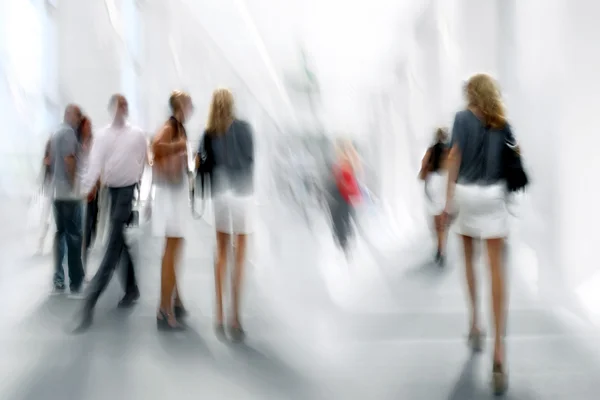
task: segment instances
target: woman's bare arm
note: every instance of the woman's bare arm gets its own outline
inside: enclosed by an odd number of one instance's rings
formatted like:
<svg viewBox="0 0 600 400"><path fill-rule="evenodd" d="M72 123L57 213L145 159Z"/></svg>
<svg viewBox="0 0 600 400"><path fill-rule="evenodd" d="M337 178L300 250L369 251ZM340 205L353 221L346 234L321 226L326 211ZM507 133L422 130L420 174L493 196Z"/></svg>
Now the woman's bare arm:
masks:
<svg viewBox="0 0 600 400"><path fill-rule="evenodd" d="M423 180L426 178L427 170L428 169L431 156L431 149L428 149L422 160L421 171L420 169L419 175L419 179Z"/></svg>
<svg viewBox="0 0 600 400"><path fill-rule="evenodd" d="M458 145L455 144L451 149L447 158L448 178L446 198L446 211L447 211L453 199L454 195L456 181L458 177L458 173L461 160L461 154Z"/></svg>
<svg viewBox="0 0 600 400"><path fill-rule="evenodd" d="M161 130L155 137L152 142L151 146L154 157L157 158L163 157L178 153L187 150L187 143L185 139L179 140L175 142L170 142L169 140L173 135L173 128L165 124Z"/></svg>

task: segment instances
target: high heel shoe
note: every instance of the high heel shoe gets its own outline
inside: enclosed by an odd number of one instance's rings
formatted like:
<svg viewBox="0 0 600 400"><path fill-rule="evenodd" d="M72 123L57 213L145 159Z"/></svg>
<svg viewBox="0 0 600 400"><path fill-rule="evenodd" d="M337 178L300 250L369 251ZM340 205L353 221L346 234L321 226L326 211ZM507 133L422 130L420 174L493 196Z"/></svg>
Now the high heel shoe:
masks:
<svg viewBox="0 0 600 400"><path fill-rule="evenodd" d="M226 341L227 338L225 330L224 325L223 323L217 323L214 328L215 329L215 333L217 337L220 341Z"/></svg>
<svg viewBox="0 0 600 400"><path fill-rule="evenodd" d="M493 364L492 376L492 380L493 390L495 396L501 396L505 394L508 388L508 378L503 366L502 363L495 361Z"/></svg>
<svg viewBox="0 0 600 400"><path fill-rule="evenodd" d="M485 336L483 332L473 330L469 333L468 340L468 344L474 353L478 353L482 352L483 348L484 338Z"/></svg>
<svg viewBox="0 0 600 400"><path fill-rule="evenodd" d="M185 328L181 325L177 321L174 326L169 323L169 314L165 313L163 310L159 310L159 312L160 316L157 316L157 329L161 331L170 331L174 332L177 331L181 331Z"/></svg>
<svg viewBox="0 0 600 400"><path fill-rule="evenodd" d="M230 336L232 341L235 342L243 342L246 336L245 332L242 327L239 325L237 326L231 326L229 329Z"/></svg>
<svg viewBox="0 0 600 400"><path fill-rule="evenodd" d="M182 306L175 306L174 309L174 315L177 320L186 318L188 315L188 313L186 309Z"/></svg>

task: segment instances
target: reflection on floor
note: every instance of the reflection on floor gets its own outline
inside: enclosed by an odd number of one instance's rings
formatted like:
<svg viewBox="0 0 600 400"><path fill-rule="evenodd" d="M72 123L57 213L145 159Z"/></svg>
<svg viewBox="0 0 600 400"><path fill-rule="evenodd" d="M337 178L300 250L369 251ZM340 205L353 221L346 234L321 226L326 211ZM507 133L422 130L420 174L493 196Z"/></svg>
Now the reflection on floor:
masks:
<svg viewBox="0 0 600 400"><path fill-rule="evenodd" d="M156 332L154 315L158 291L160 241L144 238L139 245L141 260L138 264L142 293L140 304L128 313L114 309L122 292L116 279L100 301L93 329L85 335L73 336L68 331L80 302L48 295L51 270L51 256L34 257L29 250L34 240L4 235L1 293L3 300L0 342L3 353L0 365L0 398L9 400L98 399L353 399L460 400L489 398L490 347L485 354L471 359L465 343L466 316L461 275L451 264L443 273L429 265L408 265L398 256L385 265L372 265L378 279L361 279L367 287L354 293L361 298L338 308L325 289L331 286L319 271L334 267L350 276L366 264L367 256L357 256L354 265L335 266L341 262L313 234L287 232L281 239L283 260L260 263L257 256L248 274L245 315L248 338L246 345L229 345L219 342L212 332L212 235L201 220L187 249L183 290L191 314L188 331L170 336ZM587 335L565 323L531 297L514 275L512 279L508 344L511 390L506 398L523 400L546 399L597 399L596 379L600 371L596 342ZM101 254L97 251L91 264L97 265ZM487 312L487 293L481 294ZM380 292L384 300L374 301Z"/></svg>

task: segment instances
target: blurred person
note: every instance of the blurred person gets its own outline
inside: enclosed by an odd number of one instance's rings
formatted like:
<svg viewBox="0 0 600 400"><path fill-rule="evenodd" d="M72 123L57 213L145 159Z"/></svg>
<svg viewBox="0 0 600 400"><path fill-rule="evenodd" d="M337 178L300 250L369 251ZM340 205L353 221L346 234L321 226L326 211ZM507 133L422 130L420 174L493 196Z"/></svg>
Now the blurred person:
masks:
<svg viewBox="0 0 600 400"><path fill-rule="evenodd" d="M437 250L435 260L438 265L443 266L445 263L445 247L447 226L445 221L443 221L443 213L446 200L447 178L446 160L448 151L447 146L448 133L446 128L438 128L435 133L435 141L433 145L429 147L422 161L420 178L425 181L425 188L428 200L428 205L429 213L433 215L434 225L437 237Z"/></svg>
<svg viewBox="0 0 600 400"><path fill-rule="evenodd" d="M110 223L108 241L104 257L90 285L90 289L83 307L81 320L76 332L89 328L93 319L93 312L98 299L105 289L119 263L123 262L123 283L125 294L118 304L120 308L132 306L139 298L140 294L135 275L134 265L131 253L125 239L125 227L132 215L134 188L141 178L147 159L147 142L141 129L132 126L127 122L128 114L128 102L124 96L117 94L110 97L109 108L114 116L112 123L97 136L91 150L88 168L82 182L83 193L88 193L88 201L95 197L97 181L101 177L102 183L106 186L110 196Z"/></svg>
<svg viewBox="0 0 600 400"><path fill-rule="evenodd" d="M161 286L160 301L157 317L157 327L162 330L174 331L184 329L180 321L187 313L181 299L177 278L177 269L181 256L184 239L188 232L190 220L189 205L188 156L188 139L184 125L191 115L193 108L192 99L188 94L180 91L174 91L169 98L169 104L172 114L155 137L151 145L153 154L153 182L155 186L154 202L152 218L152 230L154 235L166 238L161 267Z"/></svg>
<svg viewBox="0 0 600 400"><path fill-rule="evenodd" d="M80 149L76 134L76 130L82 119L82 112L78 106L71 104L66 107L63 123L50 139L49 152L50 163L52 167L53 197L53 205L56 228L54 244L55 261L54 288L54 293L63 293L65 289L63 263L65 247L62 241L66 242L67 260L69 275L70 293L72 297L81 297L84 275L81 253L82 247L82 207L80 194L78 188L77 176L78 160Z"/></svg>
<svg viewBox="0 0 600 400"><path fill-rule="evenodd" d="M352 220L354 216L355 208L361 197L361 190L357 178L357 171L360 171L357 154L350 142L338 142L336 146L336 156L333 167L333 175L335 183L335 187L332 191L332 198L330 202L330 207L334 237L338 245L348 258L350 241L353 235Z"/></svg>
<svg viewBox="0 0 600 400"><path fill-rule="evenodd" d="M229 246L235 241L234 268L232 287L233 303L233 313L228 324L229 333L233 341L241 341L246 337L240 319L240 300L244 274L248 235L254 231L253 220L256 215L254 193L254 141L252 128L247 122L237 119L234 110L234 97L228 89L218 89L213 92L207 125L201 142L204 146L200 150L196 159L196 165L200 167L203 152L213 156L211 183L217 241L217 249L215 269L216 313L216 333L221 338L225 338L225 330L223 304L223 283L226 271Z"/></svg>
<svg viewBox="0 0 600 400"><path fill-rule="evenodd" d="M42 230L40 235L38 249L38 254L42 254L52 218L53 188L52 184L53 178L53 172L50 154L51 138L49 138L46 143L42 163L42 169L40 179L41 186L40 191L42 204L41 217ZM63 254L66 253L66 243L63 237L62 243L63 249Z"/></svg>
<svg viewBox="0 0 600 400"><path fill-rule="evenodd" d="M95 238L97 229L98 213L98 197L97 192L100 185L99 179L92 191L91 198L86 199L85 215L84 220L84 231L83 260L84 270L87 274L87 265L88 255L92 242ZM82 181L88 169L89 157L93 143L92 126L90 119L84 116L77 130L78 138L81 145L81 151L78 172Z"/></svg>
<svg viewBox="0 0 600 400"><path fill-rule="evenodd" d="M474 351L482 351L482 332L479 322L476 282L474 273L473 250L475 240L485 240L491 276L492 307L494 316L495 334L492 375L495 394L503 394L508 386L505 364L505 346L504 342L506 315L505 267L503 257L504 241L508 234L508 213L506 205L507 191L503 168L503 152L507 142L516 143L510 126L507 122L499 90L494 80L489 75L479 74L470 78L465 87L467 109L456 113L452 133L451 148L448 161L449 172L446 203L444 215L447 216L454 204L458 212L456 226L463 243L466 274L471 308L471 321L469 341Z"/></svg>

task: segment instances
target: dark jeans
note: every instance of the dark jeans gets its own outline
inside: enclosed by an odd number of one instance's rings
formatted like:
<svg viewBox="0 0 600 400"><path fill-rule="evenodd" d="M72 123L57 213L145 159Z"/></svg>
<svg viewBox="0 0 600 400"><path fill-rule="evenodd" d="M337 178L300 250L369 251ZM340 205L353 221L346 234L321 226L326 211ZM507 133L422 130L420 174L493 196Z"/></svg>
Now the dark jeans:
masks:
<svg viewBox="0 0 600 400"><path fill-rule="evenodd" d="M86 207L85 234L84 264L85 269L87 269L87 264L88 252L90 248L92 243L95 239L97 230L99 209L98 202L98 195L92 201L88 202Z"/></svg>
<svg viewBox="0 0 600 400"><path fill-rule="evenodd" d="M100 266L93 279L90 286L90 292L86 302L86 310L91 311L95 306L98 299L109 283L113 273L122 261L123 265L122 280L126 293L134 293L138 291L133 262L128 245L126 244L124 231L127 223L131 217L133 205L134 185L122 188L109 188L110 202L110 230L106 252Z"/></svg>
<svg viewBox="0 0 600 400"><path fill-rule="evenodd" d="M54 200L54 213L56 226L57 230L54 238L55 267L54 282L55 286L64 286L64 278L63 261L66 247L70 287L71 291L76 291L80 289L84 278L84 273L82 259L82 207L80 200Z"/></svg>
<svg viewBox="0 0 600 400"><path fill-rule="evenodd" d="M332 220L333 233L337 243L343 251L347 251L349 242L353 235L352 222L354 211L353 206L343 199L338 190L332 192L333 198L330 202L330 208Z"/></svg>

